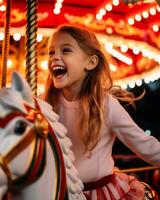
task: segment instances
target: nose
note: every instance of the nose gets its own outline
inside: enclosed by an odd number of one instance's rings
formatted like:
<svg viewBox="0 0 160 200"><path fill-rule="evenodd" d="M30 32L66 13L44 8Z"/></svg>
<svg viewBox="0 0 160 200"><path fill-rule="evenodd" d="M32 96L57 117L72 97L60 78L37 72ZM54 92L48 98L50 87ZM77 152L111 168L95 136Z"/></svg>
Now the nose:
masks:
<svg viewBox="0 0 160 200"><path fill-rule="evenodd" d="M49 56L48 64L49 68L53 65L57 63L58 62L60 62L58 61L62 58L60 58L60 54L59 53L54 51L55 52L51 52Z"/></svg>
<svg viewBox="0 0 160 200"><path fill-rule="evenodd" d="M54 53L51 57L51 59L56 60L60 60L61 57L60 54L61 53L55 52Z"/></svg>

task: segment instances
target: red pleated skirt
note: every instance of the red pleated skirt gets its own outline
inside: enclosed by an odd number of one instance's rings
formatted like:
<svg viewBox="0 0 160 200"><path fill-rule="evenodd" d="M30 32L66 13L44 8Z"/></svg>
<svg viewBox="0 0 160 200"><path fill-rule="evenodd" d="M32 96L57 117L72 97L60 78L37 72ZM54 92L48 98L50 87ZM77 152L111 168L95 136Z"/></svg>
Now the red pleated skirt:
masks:
<svg viewBox="0 0 160 200"><path fill-rule="evenodd" d="M144 190L144 186L134 177L123 173L117 172L110 175L109 175L97 181L90 183L84 183L84 193L87 199L88 200L144 200L145 198Z"/></svg>

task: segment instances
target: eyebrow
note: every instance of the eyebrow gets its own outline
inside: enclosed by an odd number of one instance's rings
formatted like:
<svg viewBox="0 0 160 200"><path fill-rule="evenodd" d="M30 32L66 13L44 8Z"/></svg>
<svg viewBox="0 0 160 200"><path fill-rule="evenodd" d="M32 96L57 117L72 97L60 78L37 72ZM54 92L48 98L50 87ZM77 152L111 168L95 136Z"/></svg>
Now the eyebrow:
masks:
<svg viewBox="0 0 160 200"><path fill-rule="evenodd" d="M49 48L48 52L53 51L54 51L54 47L50 47L52 48Z"/></svg>
<svg viewBox="0 0 160 200"><path fill-rule="evenodd" d="M69 43L65 43L61 46L69 46L73 47L73 45Z"/></svg>
<svg viewBox="0 0 160 200"><path fill-rule="evenodd" d="M69 43L65 43L60 46L62 47L66 46L73 47L73 45ZM51 46L51 48L49 48L49 51L51 51L55 49L54 46Z"/></svg>

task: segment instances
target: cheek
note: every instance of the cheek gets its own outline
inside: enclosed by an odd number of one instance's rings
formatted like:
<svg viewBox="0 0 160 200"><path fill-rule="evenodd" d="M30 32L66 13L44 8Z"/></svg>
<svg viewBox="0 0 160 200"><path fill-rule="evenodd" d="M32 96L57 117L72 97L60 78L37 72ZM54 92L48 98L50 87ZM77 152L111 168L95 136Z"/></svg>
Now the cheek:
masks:
<svg viewBox="0 0 160 200"><path fill-rule="evenodd" d="M52 61L50 60L48 60L47 67L48 65L48 70L51 72L52 71L51 66Z"/></svg>
<svg viewBox="0 0 160 200"><path fill-rule="evenodd" d="M50 59L48 59L48 63L47 61L48 67L50 67L52 60Z"/></svg>

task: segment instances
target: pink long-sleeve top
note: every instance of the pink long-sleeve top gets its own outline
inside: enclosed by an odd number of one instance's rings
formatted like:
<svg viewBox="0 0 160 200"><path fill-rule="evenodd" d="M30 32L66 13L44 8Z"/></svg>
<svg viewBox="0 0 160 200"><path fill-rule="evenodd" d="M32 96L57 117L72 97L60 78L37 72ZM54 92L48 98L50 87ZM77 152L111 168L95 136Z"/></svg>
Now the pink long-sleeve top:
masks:
<svg viewBox="0 0 160 200"><path fill-rule="evenodd" d="M60 112L60 122L64 124L68 131L68 135L72 142L72 149L75 155L75 166L79 173L80 178L84 182L89 182L97 180L105 176L113 173L114 163L112 156L112 147L115 140L116 136L127 146L132 150L140 157L147 162L151 164L156 166L160 166L160 143L155 137L145 135L144 131L136 125L129 115L116 99L110 95L106 96L105 109L108 114L107 115L106 120L101 130L101 137L97 145L92 152L91 156L87 153L84 154L84 145L80 138L80 134L81 130L77 129L76 125L79 118L79 111L80 107L78 101L67 101L62 95L60 99L61 103Z"/></svg>

